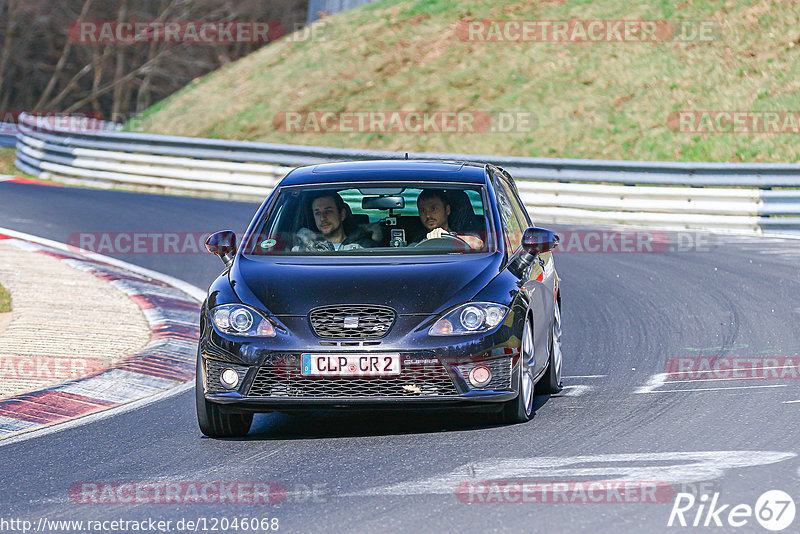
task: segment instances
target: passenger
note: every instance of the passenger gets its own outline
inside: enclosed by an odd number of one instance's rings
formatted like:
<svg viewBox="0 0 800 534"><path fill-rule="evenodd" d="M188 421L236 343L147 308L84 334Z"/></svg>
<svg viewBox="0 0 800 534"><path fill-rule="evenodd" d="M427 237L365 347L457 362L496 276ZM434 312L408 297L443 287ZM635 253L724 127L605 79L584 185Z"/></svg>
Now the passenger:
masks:
<svg viewBox="0 0 800 534"><path fill-rule="evenodd" d="M451 212L451 206L444 191L432 189L425 189L418 196L417 203L420 219L423 225L428 232L425 239L431 239L440 238L447 234L457 237L464 241L473 249L482 249L484 246L484 242L477 234L469 233L457 233L450 229L448 220Z"/></svg>
<svg viewBox="0 0 800 534"><path fill-rule="evenodd" d="M324 192L315 197L312 202L311 209L319 234L307 228L300 229L296 235L296 243L291 252L312 251L336 251L375 247L377 244L362 227L357 227L346 233L345 228L348 217L348 210L341 196L335 192Z"/></svg>

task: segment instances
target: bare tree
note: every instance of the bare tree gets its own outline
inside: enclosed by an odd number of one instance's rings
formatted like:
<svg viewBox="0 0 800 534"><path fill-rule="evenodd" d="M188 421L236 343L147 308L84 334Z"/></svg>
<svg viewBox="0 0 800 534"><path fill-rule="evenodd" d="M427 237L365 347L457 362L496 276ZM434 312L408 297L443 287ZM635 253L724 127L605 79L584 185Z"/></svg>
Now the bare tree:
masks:
<svg viewBox="0 0 800 534"><path fill-rule="evenodd" d="M140 112L184 86L188 82L252 52L265 44L257 42L211 43L172 42L156 39L145 39L131 43L115 42L84 42L76 37L75 29L81 21L154 22L189 21L263 21L280 22L289 32L305 21L308 0L119 0L115 2L97 2L93 0L0 0L0 110L71 111L92 111L106 117L127 117Z"/></svg>
<svg viewBox="0 0 800 534"><path fill-rule="evenodd" d="M71 49L73 44L71 40L67 39L61 55L56 65L55 71L51 77L36 106L37 111L42 106L44 102L47 102L49 97L59 80L70 54ZM92 0L85 0L79 17L77 22L79 23L84 20L92 4Z"/></svg>

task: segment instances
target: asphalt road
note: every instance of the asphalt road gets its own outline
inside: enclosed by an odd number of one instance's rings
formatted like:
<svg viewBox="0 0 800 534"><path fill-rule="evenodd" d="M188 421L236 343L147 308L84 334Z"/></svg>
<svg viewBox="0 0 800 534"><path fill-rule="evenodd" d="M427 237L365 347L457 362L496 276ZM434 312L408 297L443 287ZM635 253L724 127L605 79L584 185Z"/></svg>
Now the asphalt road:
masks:
<svg viewBox="0 0 800 534"><path fill-rule="evenodd" d="M469 415L277 414L258 416L246 440L203 439L196 425L192 391L96 423L0 447L0 519L53 520L205 520L208 529L216 518L277 518L283 532L573 531L618 532L732 531L727 516L734 504L754 505L767 490L784 490L800 506L800 401L800 382L785 370L783 379L750 370L727 380L687 381L661 376L678 358L717 358L758 358L759 368L800 356L800 241L757 237L717 237L699 251L646 253L559 253L555 259L562 281L565 365L564 391L558 396L538 397L535 419L524 425L495 426ZM93 190L0 183L0 226L64 242L77 232L202 232L228 228L242 233L257 206L250 204ZM289 493L281 504L83 504L68 492L82 483L160 482L205 482L280 483ZM458 484L489 479L532 483L621 480L670 484L670 492L653 503L620 502L606 492L600 502L585 503L572 485L559 502L506 502L513 497L481 492L456 495ZM220 270L219 260L207 254L115 255L204 288ZM683 513L689 526L667 526L679 492L696 492L698 502ZM723 526L702 528L715 492ZM736 532L766 532L753 515ZM771 498L757 508L790 513ZM800 532L799 516L784 532Z"/></svg>

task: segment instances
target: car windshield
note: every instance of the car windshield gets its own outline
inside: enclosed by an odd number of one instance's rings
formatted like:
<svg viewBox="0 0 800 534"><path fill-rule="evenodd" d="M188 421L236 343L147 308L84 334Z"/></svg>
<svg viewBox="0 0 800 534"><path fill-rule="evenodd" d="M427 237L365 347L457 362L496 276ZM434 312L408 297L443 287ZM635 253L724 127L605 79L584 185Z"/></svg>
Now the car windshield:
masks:
<svg viewBox="0 0 800 534"><path fill-rule="evenodd" d="M334 187L296 186L282 188L277 198L256 224L244 247L244 253L252 255L364 255L387 254L463 254L489 251L493 240L489 234L482 187L474 185L442 184L425 185L415 182L406 184L369 183Z"/></svg>

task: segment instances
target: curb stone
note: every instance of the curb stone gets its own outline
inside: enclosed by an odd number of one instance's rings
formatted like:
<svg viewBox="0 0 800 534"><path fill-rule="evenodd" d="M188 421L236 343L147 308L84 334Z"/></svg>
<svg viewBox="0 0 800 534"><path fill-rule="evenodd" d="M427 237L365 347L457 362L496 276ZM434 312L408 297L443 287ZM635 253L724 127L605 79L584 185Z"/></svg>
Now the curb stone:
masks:
<svg viewBox="0 0 800 534"><path fill-rule="evenodd" d="M196 348L199 331L198 319L200 307L197 299L170 285L94 259L0 234L0 239L11 239L11 243L24 249L56 258L77 269L84 271L104 280L130 298L138 305L150 327L151 339L142 349L101 371L33 392L13 396L0 401L0 440L19 434L58 424L155 395L194 380Z"/></svg>

